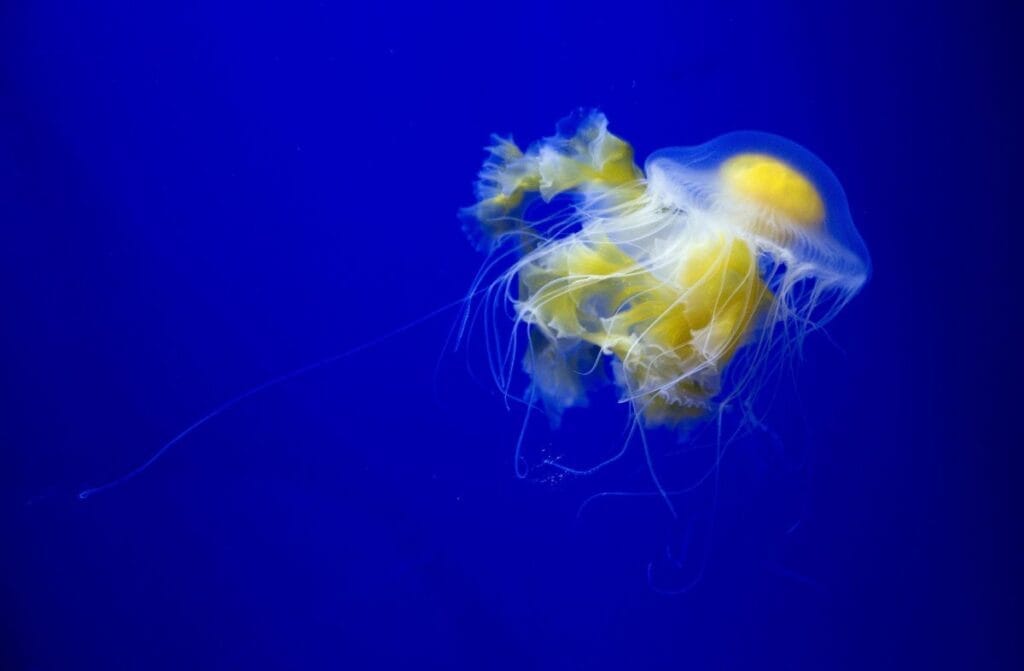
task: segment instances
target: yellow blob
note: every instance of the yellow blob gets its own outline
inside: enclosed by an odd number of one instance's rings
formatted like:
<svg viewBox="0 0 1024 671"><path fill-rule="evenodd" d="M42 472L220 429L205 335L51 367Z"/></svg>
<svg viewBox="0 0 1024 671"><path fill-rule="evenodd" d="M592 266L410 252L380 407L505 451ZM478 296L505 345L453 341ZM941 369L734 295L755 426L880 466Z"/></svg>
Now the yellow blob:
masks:
<svg viewBox="0 0 1024 671"><path fill-rule="evenodd" d="M676 271L660 276L651 272L607 239L583 235L552 247L520 268L519 312L524 320L540 329L553 342L587 342L616 359L621 382L649 423L673 423L702 414L720 389L720 376L772 295L758 275L755 256L745 242L717 234L704 242L692 245L675 259ZM549 396L567 397L562 388L571 371L560 371L543 379L558 381L559 389L540 389ZM557 366L557 361L548 349L544 350L545 366ZM566 365L577 365L576 356L565 359Z"/></svg>
<svg viewBox="0 0 1024 671"><path fill-rule="evenodd" d="M808 178L793 167L777 158L765 154L743 153L730 158L721 165L720 174L725 184L737 194L762 206L770 208L796 223L805 226L818 226L824 218L825 208L821 196Z"/></svg>

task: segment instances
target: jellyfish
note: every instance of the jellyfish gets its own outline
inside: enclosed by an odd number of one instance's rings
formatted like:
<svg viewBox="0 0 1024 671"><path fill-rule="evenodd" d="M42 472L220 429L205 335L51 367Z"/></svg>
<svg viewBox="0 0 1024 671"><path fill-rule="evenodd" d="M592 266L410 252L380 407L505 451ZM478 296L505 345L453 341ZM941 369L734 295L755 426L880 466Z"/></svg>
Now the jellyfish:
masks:
<svg viewBox="0 0 1024 671"><path fill-rule="evenodd" d="M620 401L628 406L641 430L657 427L680 429L720 415L724 407L747 407L767 379L797 352L806 335L830 321L861 288L871 273L868 252L852 222L844 192L834 174L808 150L780 136L759 132L732 132L698 146L661 149L650 155L641 170L630 144L608 131L608 119L597 110L582 110L558 124L556 134L522 149L510 138L494 137L475 186L477 202L461 212L471 240L489 255L485 267L498 275L488 286L485 315L508 314L512 321L511 335L488 337L492 372L507 394L517 368L529 374L528 403L539 402L555 426L567 409L586 406L593 390L613 384Z"/></svg>
<svg viewBox="0 0 1024 671"><path fill-rule="evenodd" d="M136 468L107 483L79 491L82 500L136 478L190 434L255 395L329 365L337 364L459 306L458 342L482 314L492 376L509 399L518 367L529 376L526 407L542 406L555 428L567 410L586 406L593 391L612 385L628 409L633 431L664 427L680 432L738 406L749 423L757 422L749 406L767 379L790 360L808 334L831 320L858 292L871 274L868 252L852 222L843 190L832 172L812 153L783 137L759 132L732 132L699 146L662 149L649 156L642 171L635 162L633 147L608 131L608 119L597 110L580 110L558 124L556 134L522 149L510 139L495 136L475 186L477 203L460 211L468 238L488 256L467 295L369 341L278 376L237 394L184 428ZM520 432L515 471L525 477L526 469L518 455L524 435ZM503 308L511 327L504 332L495 325ZM647 457L659 493L668 498Z"/></svg>

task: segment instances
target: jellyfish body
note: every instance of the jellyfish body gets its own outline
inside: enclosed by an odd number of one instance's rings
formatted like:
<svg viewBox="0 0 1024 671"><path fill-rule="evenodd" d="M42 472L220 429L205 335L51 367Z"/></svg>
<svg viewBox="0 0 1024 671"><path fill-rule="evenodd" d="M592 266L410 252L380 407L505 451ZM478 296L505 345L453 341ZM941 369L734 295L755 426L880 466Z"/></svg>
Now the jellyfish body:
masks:
<svg viewBox="0 0 1024 671"><path fill-rule="evenodd" d="M523 366L531 378L531 395L541 400L555 422L566 408L586 405L589 392L597 385L614 384L644 426L675 425L705 418L732 401L753 396L765 378L809 332L830 319L857 293L871 272L867 251L852 223L843 190L829 169L807 150L781 137L757 132L729 133L700 146L658 150L639 169L631 146L608 131L606 118L597 111L581 112L559 124L558 133L522 150L510 140L496 137L475 188L479 202L463 211L468 233L488 251L501 272L490 294L509 308L514 323L528 326L527 347L521 347L515 335L495 350L495 376L507 389L520 350L524 350ZM530 218L538 201L549 203L565 195L570 205L554 214Z"/></svg>

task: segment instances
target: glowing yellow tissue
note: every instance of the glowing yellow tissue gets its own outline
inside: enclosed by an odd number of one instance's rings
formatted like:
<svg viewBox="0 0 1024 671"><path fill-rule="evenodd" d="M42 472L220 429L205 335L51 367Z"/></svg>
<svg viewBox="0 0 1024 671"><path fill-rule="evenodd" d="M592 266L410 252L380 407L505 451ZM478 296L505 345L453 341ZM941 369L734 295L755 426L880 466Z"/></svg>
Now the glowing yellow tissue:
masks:
<svg viewBox="0 0 1024 671"><path fill-rule="evenodd" d="M778 212L796 223L807 225L818 225L824 216L824 204L816 189L809 179L795 169L778 158L761 154L741 154L724 161L721 170L723 181L739 195Z"/></svg>
<svg viewBox="0 0 1024 671"><path fill-rule="evenodd" d="M648 425L671 425L702 417L758 388L759 377L807 333L834 315L861 287L871 270L867 252L851 222L842 189L827 168L806 150L780 137L759 133L733 133L696 147L659 150L649 157L643 171L635 164L632 146L609 132L607 118L591 110L562 121L557 134L522 150L509 139L496 138L476 186L477 203L463 211L469 233L491 257L486 267L502 264L500 276L487 293L496 302L510 301L516 323L528 327L528 347L522 348L533 391L556 421L566 408L587 404L587 391L603 384L616 384L621 398ZM514 337L503 347L496 347L491 369L507 389L519 345ZM555 208L560 195L566 198L565 208Z"/></svg>

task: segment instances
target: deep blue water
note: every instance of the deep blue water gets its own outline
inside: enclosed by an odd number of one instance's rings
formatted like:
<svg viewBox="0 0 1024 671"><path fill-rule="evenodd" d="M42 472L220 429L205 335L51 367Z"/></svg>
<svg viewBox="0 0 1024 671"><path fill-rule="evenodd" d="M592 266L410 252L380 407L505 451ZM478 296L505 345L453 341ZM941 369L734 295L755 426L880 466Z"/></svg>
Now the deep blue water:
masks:
<svg viewBox="0 0 1024 671"><path fill-rule="evenodd" d="M4 669L361 668L503 669L1014 668L1020 653L1020 527L1011 500L1020 470L1020 264L1021 96L1019 17L987 3L841 2L803 3L480 3L452 8L396 3L56 3L41 1L0 8L0 313L2 317L0 664ZM523 410L507 408L479 366L479 350L444 353L451 311L354 356L252 397L195 432L132 482L82 502L75 492L122 475L210 408L264 380L376 338L462 296L482 260L461 232L455 211L468 203L489 132L513 133L522 142L550 134L557 119L581 105L599 107L642 157L663 146L698 144L730 129L753 128L789 136L817 153L840 177L875 266L872 280L823 335L809 340L795 385L782 386L765 435L727 452L715 525L689 552L704 561L702 578L685 595L662 594L678 577L648 574L647 564L680 539L656 499L603 501L576 514L585 497L619 482L517 480L511 457ZM538 451L598 450L609 442L608 405L557 433L537 421L527 438Z"/></svg>

